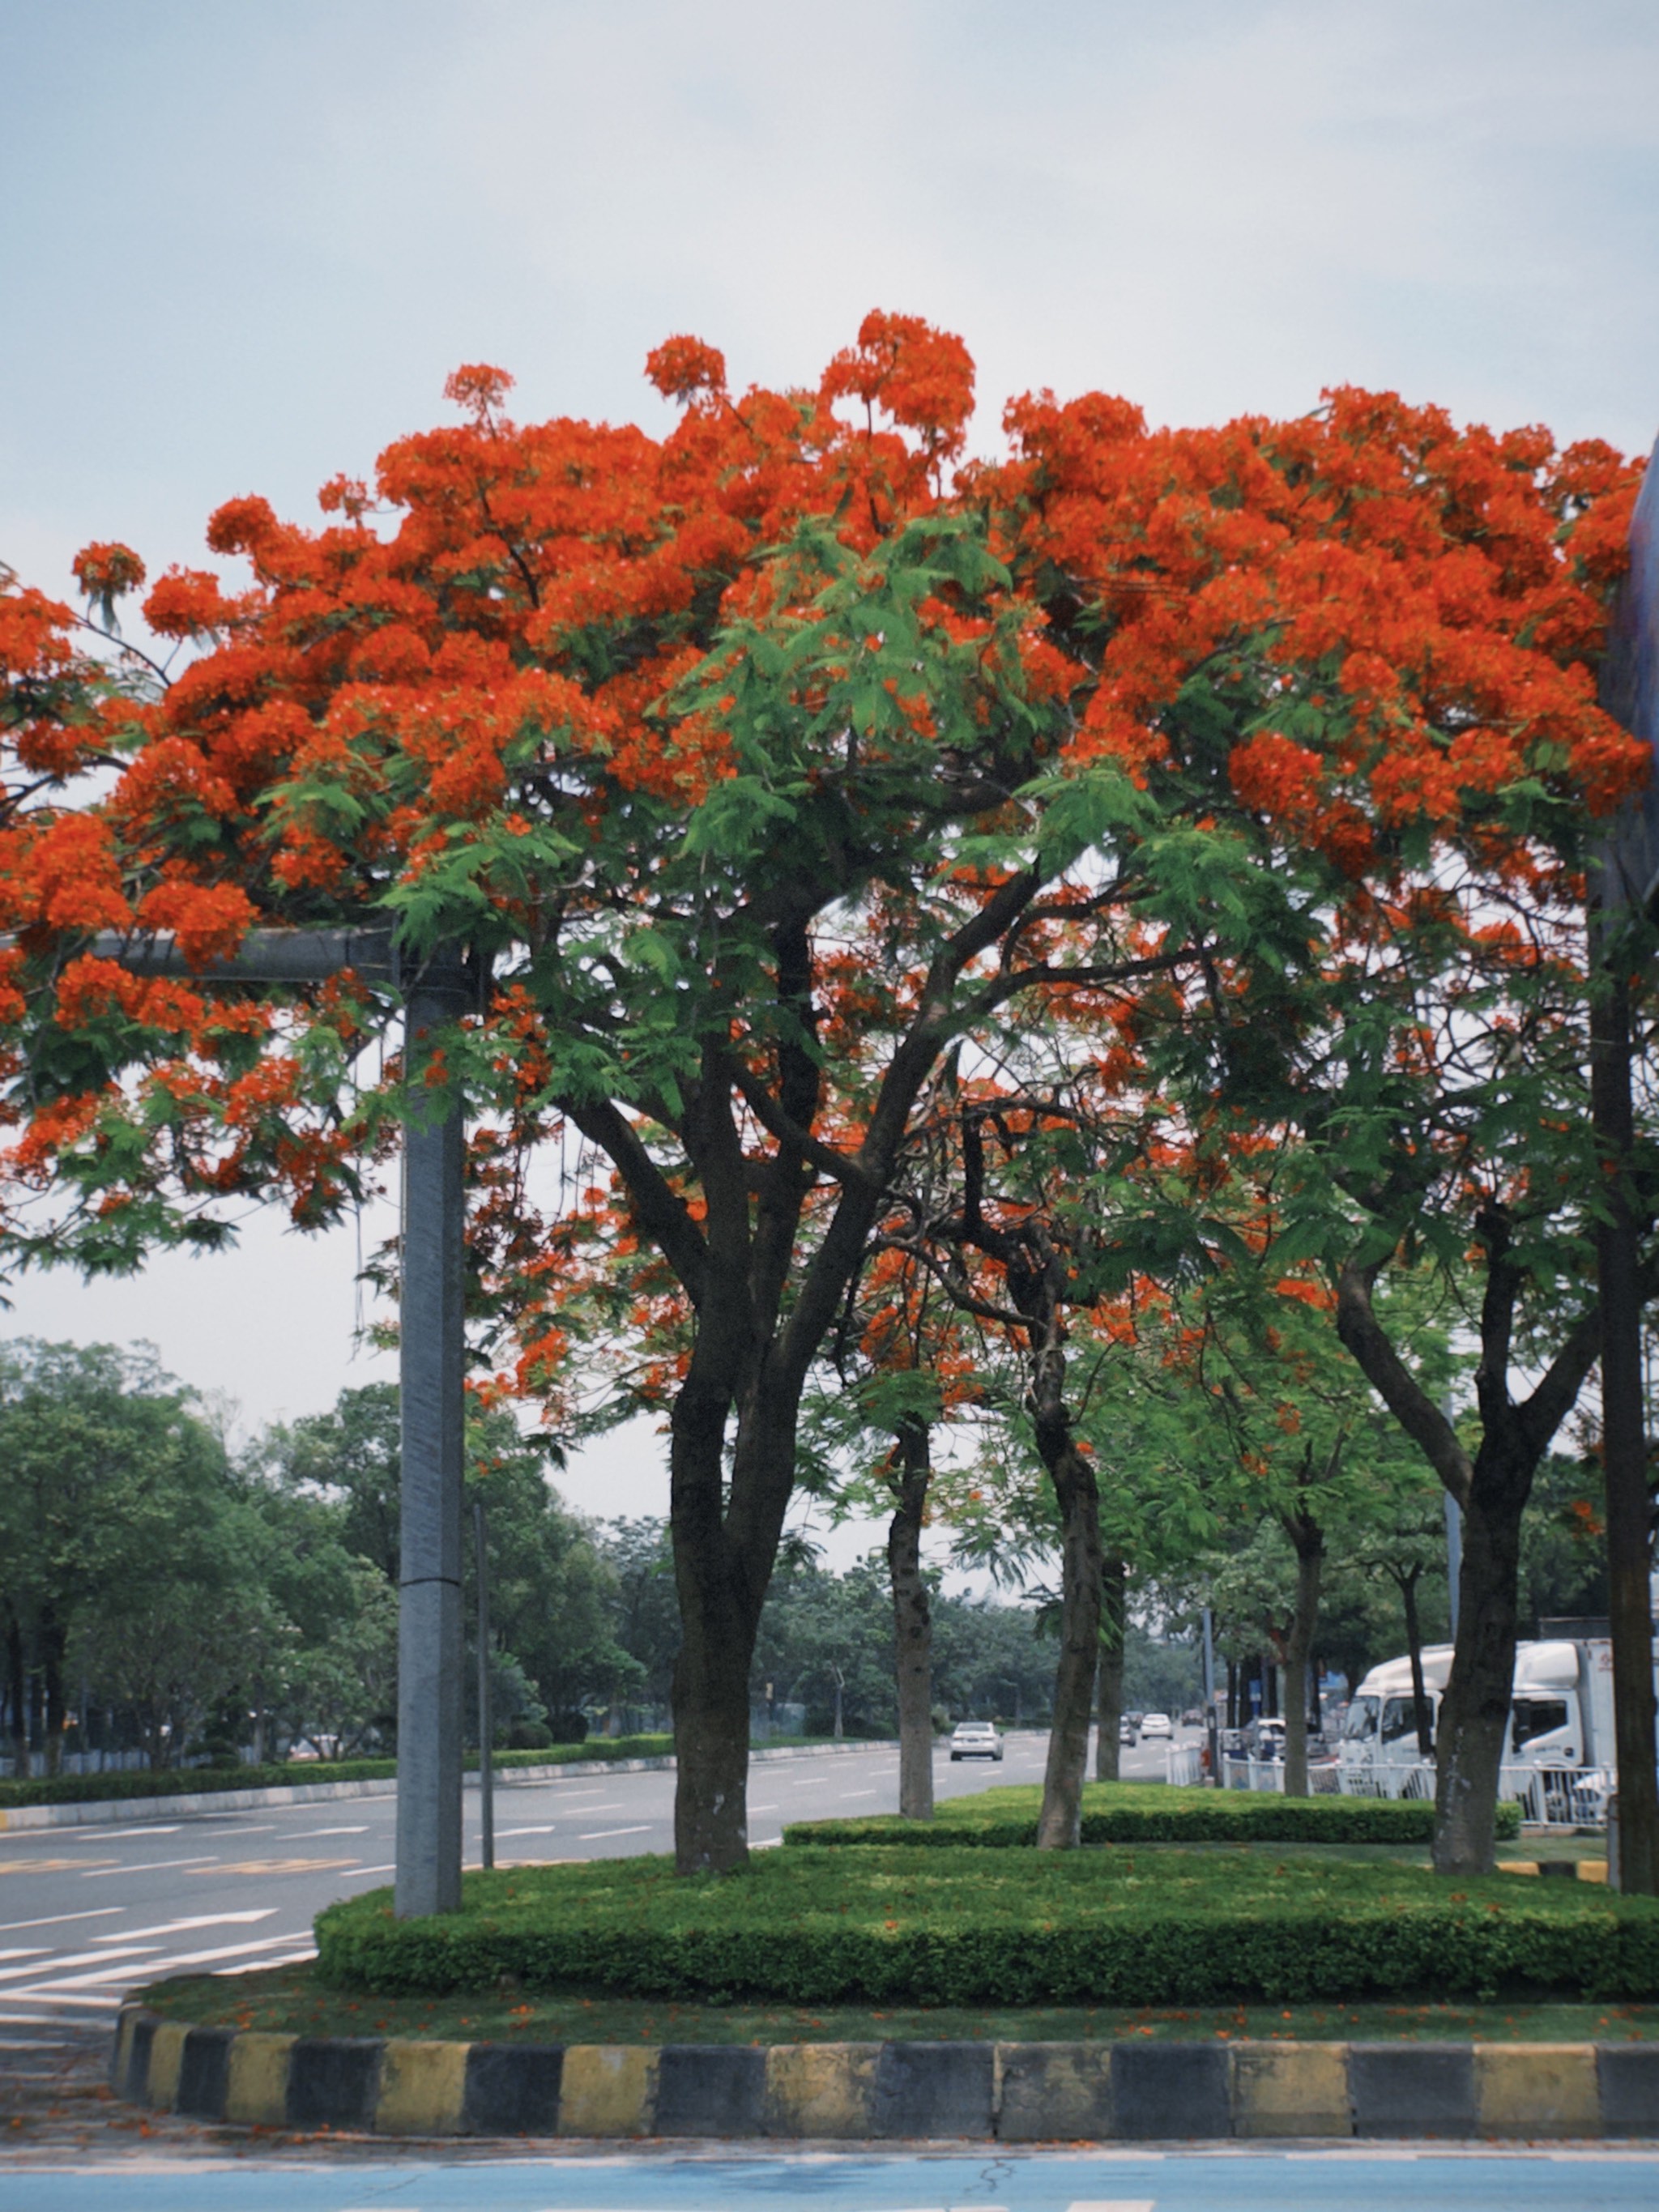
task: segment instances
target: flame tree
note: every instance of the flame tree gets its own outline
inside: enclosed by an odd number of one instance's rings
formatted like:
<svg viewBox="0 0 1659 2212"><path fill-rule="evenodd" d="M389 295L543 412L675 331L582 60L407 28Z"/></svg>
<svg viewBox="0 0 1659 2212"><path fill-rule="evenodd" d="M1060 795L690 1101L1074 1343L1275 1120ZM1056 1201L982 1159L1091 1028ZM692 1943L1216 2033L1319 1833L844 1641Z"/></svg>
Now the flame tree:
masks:
<svg viewBox="0 0 1659 2212"><path fill-rule="evenodd" d="M0 593L6 756L0 848L10 1249L20 1257L130 1267L158 1241L220 1238L228 1200L281 1190L302 1224L326 1220L412 1101L366 1073L386 995L360 981L255 1000L210 972L251 926L396 927L407 959L462 944L484 980L479 1015L453 1030L425 1082L464 1091L498 1164L574 1128L609 1160L634 1237L659 1255L690 1316L672 1390L671 1513L684 1638L676 1680L678 1864L720 1869L744 1859L748 1661L792 1486L800 1391L863 1255L919 1097L953 1042L994 1039L1033 996L1164 976L1170 1006L1290 1009L1301 1031L1348 917L1404 910L1395 892L1451 848L1500 867L1629 788L1633 750L1595 706L1589 677L1628 485L1613 455L1468 431L1389 398L1341 391L1303 420L1155 433L1125 401L1028 397L1008 408L1004 461L965 462L973 374L963 344L911 318L874 314L811 387L732 395L712 348L672 339L649 368L683 411L669 435L567 420L514 424L500 371L465 368L450 384L465 420L390 446L369 485L337 478L311 530L242 496L211 518L209 548L245 572L169 571L143 602L150 630L195 649L173 681L126 682L80 653L70 611L23 588ZM556 1267L501 1224L484 1246L523 1279L495 1304L522 1322L519 1380L533 1393L562 1360ZM194 982L135 975L95 940L162 930L201 969ZM105 615L143 573L125 546L83 554L82 584ZM497 1172L486 1203L511 1213L527 1183Z"/></svg>

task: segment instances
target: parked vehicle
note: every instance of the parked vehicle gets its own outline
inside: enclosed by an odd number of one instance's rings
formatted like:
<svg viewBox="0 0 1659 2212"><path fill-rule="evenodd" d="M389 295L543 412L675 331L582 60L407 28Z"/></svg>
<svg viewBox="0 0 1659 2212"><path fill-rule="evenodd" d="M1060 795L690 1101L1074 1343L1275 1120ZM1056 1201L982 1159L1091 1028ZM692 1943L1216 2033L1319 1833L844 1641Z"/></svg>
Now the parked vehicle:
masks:
<svg viewBox="0 0 1659 2212"><path fill-rule="evenodd" d="M964 1721L957 1724L950 1741L950 1758L954 1762L968 1757L986 1757L1000 1763L1004 1756L1003 1741L991 1722Z"/></svg>
<svg viewBox="0 0 1659 2212"><path fill-rule="evenodd" d="M1604 1635L1524 1641L1516 1649L1504 1766L1559 1772L1613 1771L1615 1763L1611 1644ZM1361 1680L1346 1711L1339 1747L1339 1764L1349 1773L1371 1773L1385 1784L1390 1771L1422 1764L1408 1658L1401 1657L1374 1668ZM1431 1753L1452 1659L1450 1645L1426 1647L1421 1656L1425 1695L1429 1711Z"/></svg>
<svg viewBox="0 0 1659 2212"><path fill-rule="evenodd" d="M1286 1731L1285 1722L1280 1717L1267 1717L1256 1720L1250 1733L1253 1740L1252 1756L1263 1762L1282 1762L1285 1757Z"/></svg>
<svg viewBox="0 0 1659 2212"><path fill-rule="evenodd" d="M1146 1738L1156 1737L1173 1738L1173 1727L1169 1715L1159 1712L1151 1712L1143 1716L1140 1722L1140 1733Z"/></svg>
<svg viewBox="0 0 1659 2212"><path fill-rule="evenodd" d="M1127 1714L1121 1717L1119 1727L1119 1741L1121 1746L1134 1747L1139 1741L1138 1732Z"/></svg>

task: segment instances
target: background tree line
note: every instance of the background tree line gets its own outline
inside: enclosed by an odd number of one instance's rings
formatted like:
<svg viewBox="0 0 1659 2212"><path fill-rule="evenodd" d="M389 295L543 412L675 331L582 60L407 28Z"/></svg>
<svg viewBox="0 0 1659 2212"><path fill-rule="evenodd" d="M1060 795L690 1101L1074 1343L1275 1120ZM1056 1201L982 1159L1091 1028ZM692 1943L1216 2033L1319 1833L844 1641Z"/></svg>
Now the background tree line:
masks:
<svg viewBox="0 0 1659 2212"><path fill-rule="evenodd" d="M58 1770L66 1754L139 1753L153 1765L282 1758L298 1747L341 1757L394 1747L398 1462L397 1389L384 1383L344 1391L331 1411L274 1426L238 1448L212 1410L162 1370L149 1347L82 1346L19 1339L0 1347L0 1700L8 1762ZM555 1486L556 1455L500 1411L480 1414L470 1431L469 1475L488 1499L494 1714L497 1741L522 1748L662 1720L680 1637L667 1527L659 1519L588 1522L565 1506ZM890 1732L895 1723L890 1610L878 1569L829 1572L798 1545L772 1591L754 1671L756 1716L800 1707L810 1731ZM1052 1668L1028 1607L939 1596L935 1575L939 1716L1043 1717ZM466 1603L476 1619L471 1553Z"/></svg>

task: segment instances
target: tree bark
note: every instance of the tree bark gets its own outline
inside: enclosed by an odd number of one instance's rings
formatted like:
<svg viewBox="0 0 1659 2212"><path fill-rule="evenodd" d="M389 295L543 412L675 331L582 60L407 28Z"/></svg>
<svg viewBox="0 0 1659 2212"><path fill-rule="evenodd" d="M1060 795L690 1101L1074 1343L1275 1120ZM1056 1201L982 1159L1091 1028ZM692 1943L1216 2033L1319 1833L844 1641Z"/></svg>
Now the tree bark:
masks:
<svg viewBox="0 0 1659 2212"><path fill-rule="evenodd" d="M1105 1561L1103 1576L1102 1630L1097 1678L1096 1779L1117 1782L1121 1774L1121 1733L1127 1616L1127 1564L1118 1557Z"/></svg>
<svg viewBox="0 0 1659 2212"><path fill-rule="evenodd" d="M1462 1875L1490 1873L1495 1865L1494 1824L1511 1705L1518 1613L1520 1516L1530 1487L1532 1468L1484 1469L1478 1464L1465 1513L1465 1536L1459 1584L1459 1627L1438 1734L1436 1826L1432 1863L1441 1874Z"/></svg>
<svg viewBox="0 0 1659 2212"><path fill-rule="evenodd" d="M1060 1511L1062 1550L1060 1650L1056 1669L1054 1702L1037 1838L1038 1849L1074 1849L1080 1840L1081 1790L1087 1769L1088 1741L1099 1656L1103 1558L1099 1522L1097 1485L1091 1465L1070 1440L1069 1424L1060 1448L1043 1451Z"/></svg>
<svg viewBox="0 0 1659 2212"><path fill-rule="evenodd" d="M56 1777L61 1773L67 1714L63 1674L68 1634L53 1605L49 1601L43 1608L39 1627L38 1642L42 1675L43 1744L46 1775Z"/></svg>
<svg viewBox="0 0 1659 2212"><path fill-rule="evenodd" d="M929 1431L925 1421L906 1420L896 1435L896 1508L890 1522L887 1549L895 1629L896 1668L900 1742L899 1814L905 1820L931 1820L933 1814L933 1745L932 1712L931 1607L921 1562L921 1537L931 1471Z"/></svg>
<svg viewBox="0 0 1659 2212"><path fill-rule="evenodd" d="M1639 1238L1629 1186L1634 1133L1631 1081L1630 995L1616 944L1601 947L1601 972L1591 1012L1591 1093L1593 1118L1606 1178L1605 1215L1595 1229L1601 1324L1602 1449L1618 1790L1620 1887L1628 1893L1659 1894L1659 1774L1656 1766L1656 1719L1650 1587L1651 1539L1641 1335L1643 1311Z"/></svg>
<svg viewBox="0 0 1659 2212"><path fill-rule="evenodd" d="M1401 1595L1413 1688L1413 1712L1420 1759L1426 1763L1432 1757L1433 1731L1423 1668L1421 1625L1417 1595L1421 1566L1394 1575Z"/></svg>
<svg viewBox="0 0 1659 2212"><path fill-rule="evenodd" d="M8 1711L14 1771L19 1778L26 1778L29 1772L27 1676L21 1623L14 1612L9 1618L7 1636Z"/></svg>
<svg viewBox="0 0 1659 2212"><path fill-rule="evenodd" d="M1297 1557L1295 1610L1285 1645L1284 1716L1285 1725L1285 1796L1304 1797L1309 1794L1307 1747L1309 1659L1316 1630L1322 1576L1324 1536L1322 1529L1304 1510L1285 1516L1285 1525Z"/></svg>
<svg viewBox="0 0 1659 2212"><path fill-rule="evenodd" d="M672 1534L682 1638L674 1667L672 1697L676 1745L675 1848L677 1869L682 1874L733 1871L747 1863L746 1790L750 1729L750 1678L763 1585L754 1592L722 1510L726 1409L716 1395L699 1389L695 1353L693 1369L675 1401L671 1444Z"/></svg>

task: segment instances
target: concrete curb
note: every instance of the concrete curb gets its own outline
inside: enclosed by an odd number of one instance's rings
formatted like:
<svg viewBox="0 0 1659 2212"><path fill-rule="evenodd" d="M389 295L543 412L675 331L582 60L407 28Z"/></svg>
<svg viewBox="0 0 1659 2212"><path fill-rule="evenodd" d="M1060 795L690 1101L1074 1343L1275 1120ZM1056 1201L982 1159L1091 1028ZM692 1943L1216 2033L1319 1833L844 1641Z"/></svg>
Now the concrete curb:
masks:
<svg viewBox="0 0 1659 2212"><path fill-rule="evenodd" d="M396 1794L396 1777L345 1781L0 1808L0 1834L31 1829L165 1820L178 1813L208 1813ZM673 1754L617 1759L576 1761L495 1769L497 1789L602 1774L673 1770L678 1763ZM750 1764L817 1756L897 1750L896 1741L833 1741L750 1749ZM477 1770L468 1771L466 1787L477 1789Z"/></svg>
<svg viewBox="0 0 1659 2212"><path fill-rule="evenodd" d="M1650 2136L1659 2133L1659 2044L933 2043L627 2046L516 2045L299 2036L188 2026L131 2004L120 2014L112 2057L112 2086L126 2100L199 2120L311 2131L324 2128L386 2136L907 2139L1037 2141L1425 2137L1520 2139Z"/></svg>

